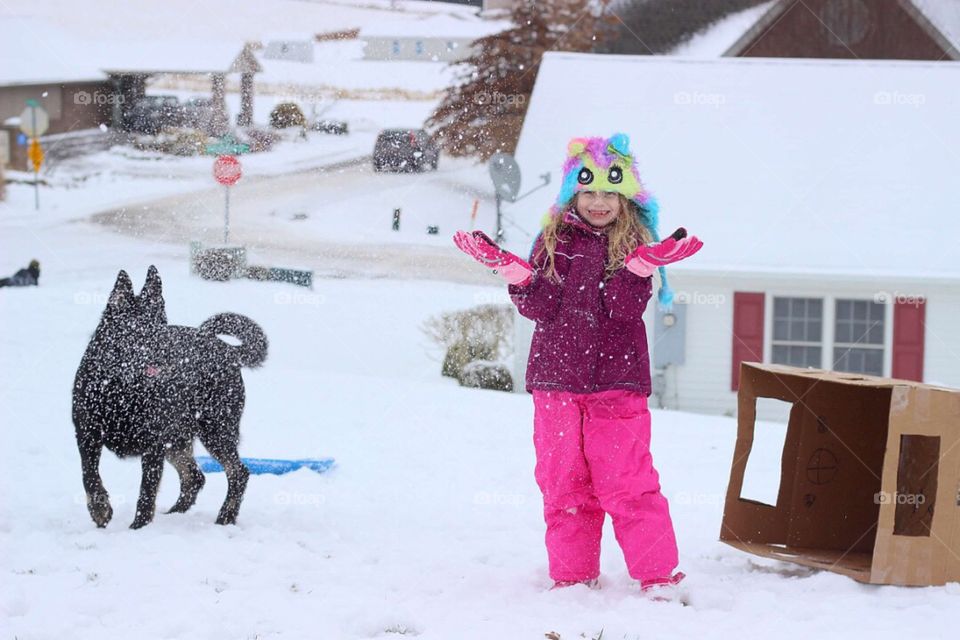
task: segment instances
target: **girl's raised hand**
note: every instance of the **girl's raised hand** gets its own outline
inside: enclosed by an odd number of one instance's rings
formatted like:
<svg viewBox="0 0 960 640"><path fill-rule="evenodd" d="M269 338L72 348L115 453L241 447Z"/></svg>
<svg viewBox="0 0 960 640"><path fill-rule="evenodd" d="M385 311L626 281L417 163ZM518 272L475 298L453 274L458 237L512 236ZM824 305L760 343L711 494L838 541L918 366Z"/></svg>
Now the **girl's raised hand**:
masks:
<svg viewBox="0 0 960 640"><path fill-rule="evenodd" d="M686 230L680 227L671 236L661 242L649 245L640 246L625 259L625 265L628 270L642 277L649 277L658 267L673 263L691 256L702 248L703 244L696 236L688 236Z"/></svg>
<svg viewBox="0 0 960 640"><path fill-rule="evenodd" d="M457 231L453 238L454 242L458 248L481 264L492 269L509 284L524 285L531 279L532 269L528 263L515 255L501 249L485 234L481 231L474 231L469 233L464 231Z"/></svg>

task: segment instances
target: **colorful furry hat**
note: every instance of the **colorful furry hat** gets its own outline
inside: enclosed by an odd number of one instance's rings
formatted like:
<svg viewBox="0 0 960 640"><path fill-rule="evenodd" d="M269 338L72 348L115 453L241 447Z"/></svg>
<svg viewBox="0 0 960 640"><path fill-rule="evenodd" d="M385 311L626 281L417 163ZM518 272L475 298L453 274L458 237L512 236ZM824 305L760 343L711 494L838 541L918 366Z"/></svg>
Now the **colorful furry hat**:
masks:
<svg viewBox="0 0 960 640"><path fill-rule="evenodd" d="M567 157L563 165L561 190L544 220L561 215L569 208L576 193L581 190L618 192L636 204L641 222L650 231L654 241L659 242L659 206L657 201L641 182L635 159L629 148L629 137L623 133L616 133L608 139L600 137L577 137L568 142ZM659 267L661 282L658 297L661 306L668 310L671 306L674 294L668 283L665 268Z"/></svg>

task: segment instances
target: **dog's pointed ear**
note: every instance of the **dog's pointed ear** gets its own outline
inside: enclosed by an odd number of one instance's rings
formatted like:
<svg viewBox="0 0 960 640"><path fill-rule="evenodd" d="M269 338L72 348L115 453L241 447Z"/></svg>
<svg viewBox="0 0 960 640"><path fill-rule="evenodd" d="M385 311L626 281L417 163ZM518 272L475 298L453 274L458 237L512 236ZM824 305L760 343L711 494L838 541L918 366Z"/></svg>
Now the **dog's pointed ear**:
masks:
<svg viewBox="0 0 960 640"><path fill-rule="evenodd" d="M152 264L148 270L146 280L140 294L143 297L149 300L156 300L162 298L162 283L157 268Z"/></svg>
<svg viewBox="0 0 960 640"><path fill-rule="evenodd" d="M133 302L134 295L132 286L132 282L128 274L122 269L118 274L117 279L108 301L108 307L119 309L127 306Z"/></svg>

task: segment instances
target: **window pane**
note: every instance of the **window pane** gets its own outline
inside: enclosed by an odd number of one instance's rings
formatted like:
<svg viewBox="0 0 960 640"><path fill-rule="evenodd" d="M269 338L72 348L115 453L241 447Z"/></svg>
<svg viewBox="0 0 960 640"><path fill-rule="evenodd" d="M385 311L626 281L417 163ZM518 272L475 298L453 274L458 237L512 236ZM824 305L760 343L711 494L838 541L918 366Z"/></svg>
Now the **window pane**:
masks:
<svg viewBox="0 0 960 640"><path fill-rule="evenodd" d="M785 298L781 298L777 297L779 298L774 298L774 311L775 317L784 317L788 315L789 309L789 299Z"/></svg>
<svg viewBox="0 0 960 640"><path fill-rule="evenodd" d="M865 351L864 373L880 376L883 374L883 351L878 349L870 349Z"/></svg>
<svg viewBox="0 0 960 640"><path fill-rule="evenodd" d="M874 344L883 345L883 323L876 323L870 328L868 338L864 341L870 344Z"/></svg>
<svg viewBox="0 0 960 640"><path fill-rule="evenodd" d="M774 324L774 333L773 340L788 340L788 324L785 320L775 319Z"/></svg>
<svg viewBox="0 0 960 640"><path fill-rule="evenodd" d="M822 338L822 323L819 319L809 322L807 330L807 339L814 342L820 342Z"/></svg>
<svg viewBox="0 0 960 640"><path fill-rule="evenodd" d="M790 323L790 332L789 339L801 341L806 340L804 328L804 322L801 320L792 319Z"/></svg>
<svg viewBox="0 0 960 640"><path fill-rule="evenodd" d="M836 316L838 320L842 319L847 320L850 316L850 300L837 300L836 305Z"/></svg>
<svg viewBox="0 0 960 640"><path fill-rule="evenodd" d="M781 345L773 345L772 352L772 362L776 364L788 364L787 359L787 351L788 347Z"/></svg>
<svg viewBox="0 0 960 640"><path fill-rule="evenodd" d="M835 342L844 343L852 342L852 329L849 321L838 319L835 328L835 336L834 338Z"/></svg>
<svg viewBox="0 0 960 640"><path fill-rule="evenodd" d="M881 376L883 368L883 351L880 349L836 347L834 351L834 370L855 373L860 373Z"/></svg>
<svg viewBox="0 0 960 640"><path fill-rule="evenodd" d="M857 300L853 302L853 306L854 318L859 321L867 321L867 302L862 300Z"/></svg>

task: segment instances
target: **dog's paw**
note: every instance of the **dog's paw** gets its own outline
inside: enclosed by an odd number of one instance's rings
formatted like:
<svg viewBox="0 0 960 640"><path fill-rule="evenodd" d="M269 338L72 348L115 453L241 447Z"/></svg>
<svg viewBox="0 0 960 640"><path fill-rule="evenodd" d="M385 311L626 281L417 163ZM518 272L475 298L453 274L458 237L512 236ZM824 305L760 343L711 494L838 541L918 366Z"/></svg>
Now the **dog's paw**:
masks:
<svg viewBox="0 0 960 640"><path fill-rule="evenodd" d="M138 508L135 518L130 527L132 529L139 529L153 521L154 513L152 510Z"/></svg>
<svg viewBox="0 0 960 640"><path fill-rule="evenodd" d="M113 511L109 501L109 495L105 492L88 496L87 506L92 519L98 528L104 528L108 524L112 517Z"/></svg>
<svg viewBox="0 0 960 640"><path fill-rule="evenodd" d="M214 524L223 525L236 525L237 514L223 514L221 513L216 520Z"/></svg>

